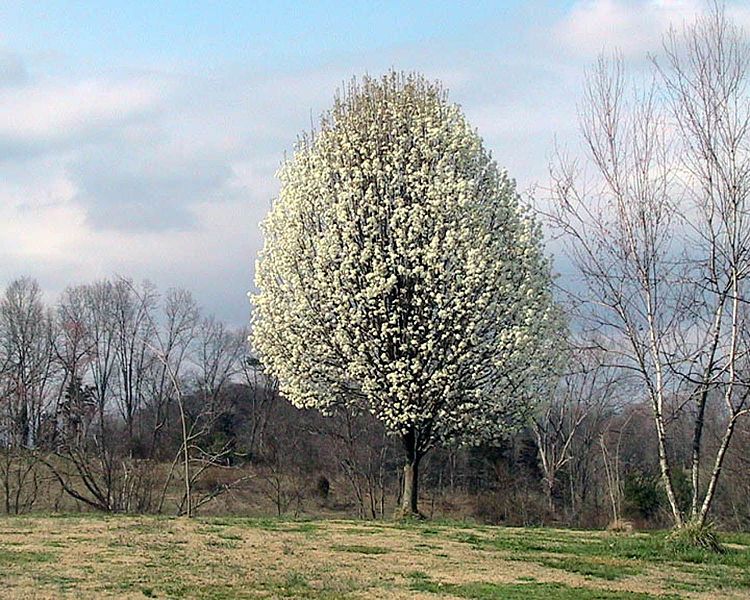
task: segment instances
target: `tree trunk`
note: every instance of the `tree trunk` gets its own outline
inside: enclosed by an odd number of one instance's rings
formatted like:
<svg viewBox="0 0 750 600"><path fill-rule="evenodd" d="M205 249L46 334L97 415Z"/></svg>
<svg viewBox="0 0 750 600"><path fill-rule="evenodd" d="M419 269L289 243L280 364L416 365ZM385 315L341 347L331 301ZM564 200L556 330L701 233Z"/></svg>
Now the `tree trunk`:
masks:
<svg viewBox="0 0 750 600"><path fill-rule="evenodd" d="M682 527L684 523L683 517L679 507L674 489L671 468L667 457L663 430L659 430L658 448L659 450L659 460L662 482L664 486L670 506L675 527Z"/></svg>
<svg viewBox="0 0 750 600"><path fill-rule="evenodd" d="M716 456L714 465L707 490L699 513L696 520L698 525L703 526L706 522L716 490L725 455L730 443L736 423L736 415L732 415L726 429Z"/></svg>
<svg viewBox="0 0 750 600"><path fill-rule="evenodd" d="M419 516L418 505L418 479L419 463L422 456L418 449L417 438L417 433L412 429L403 436L402 440L405 452L405 461L403 473L403 482L400 512L402 516Z"/></svg>
<svg viewBox="0 0 750 600"><path fill-rule="evenodd" d="M702 393L702 397L698 405L698 413L695 420L694 429L692 450L691 473L692 492L691 499L691 520L695 521L698 517L699 505L700 483L701 450L702 432L704 424L704 417L706 405L706 399L707 391Z"/></svg>
<svg viewBox="0 0 750 600"><path fill-rule="evenodd" d="M545 496L547 501L547 505L550 517L554 520L556 517L556 512L555 508L554 497L555 475L551 474L547 474L543 479Z"/></svg>
<svg viewBox="0 0 750 600"><path fill-rule="evenodd" d="M684 523L682 512L680 510L674 489L672 475L666 447L666 435L662 409L663 403L660 397L652 398L653 410L653 418L657 437L658 449L658 454L661 477L667 496L671 510L674 526L678 528L682 527Z"/></svg>
<svg viewBox="0 0 750 600"><path fill-rule="evenodd" d="M419 459L414 458L408 459L404 466L403 481L403 487L401 511L404 516L414 515L418 515L418 473Z"/></svg>

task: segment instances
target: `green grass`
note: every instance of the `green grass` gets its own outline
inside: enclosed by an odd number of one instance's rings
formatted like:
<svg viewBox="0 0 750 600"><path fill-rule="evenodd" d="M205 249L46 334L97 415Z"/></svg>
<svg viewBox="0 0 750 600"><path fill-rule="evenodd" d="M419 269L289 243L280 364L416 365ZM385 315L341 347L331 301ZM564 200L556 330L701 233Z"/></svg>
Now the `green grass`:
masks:
<svg viewBox="0 0 750 600"><path fill-rule="evenodd" d="M343 600L350 597L351 592L357 587L353 585L347 580L341 581L336 585L331 586L325 585L317 585L311 582L301 573L293 572L287 574L283 579L267 581L260 586L264 591L272 593L274 597L287 598L334 600Z"/></svg>
<svg viewBox="0 0 750 600"><path fill-rule="evenodd" d="M644 593L597 590L570 586L559 583L533 583L495 584L491 583L445 584L430 582L420 582L412 585L411 590L477 600L647 600L657 598L666 598L666 596L656 596Z"/></svg>
<svg viewBox="0 0 750 600"><path fill-rule="evenodd" d="M573 556L542 556L538 557L525 557L524 560L529 560L546 567L557 569L590 577L612 581L621 579L625 577L637 575L644 571L641 565L619 560L615 562L597 558L586 559Z"/></svg>
<svg viewBox="0 0 750 600"><path fill-rule="evenodd" d="M0 567L21 566L36 563L47 563L53 561L55 557L54 553L41 551L34 551L18 550L0 547Z"/></svg>
<svg viewBox="0 0 750 600"><path fill-rule="evenodd" d="M649 568L659 566L677 570L698 580L687 585L686 589L711 589L750 588L750 551L747 547L750 536L737 534L730 539L745 545L745 549L727 548L721 554L693 547L672 545L665 532L642 533L626 535L613 533L535 529L511 529L481 534L461 531L453 537L477 550L502 552L512 555L513 560L532 562L547 567L611 581L639 575Z"/></svg>
<svg viewBox="0 0 750 600"><path fill-rule="evenodd" d="M538 582L524 576L514 583L500 584L485 582L476 582L460 584L452 584L435 581L423 572L414 572L409 575L411 580L410 590L475 600L610 600L640 600L676 598L678 596L653 595L645 593L599 590L573 586L560 583Z"/></svg>

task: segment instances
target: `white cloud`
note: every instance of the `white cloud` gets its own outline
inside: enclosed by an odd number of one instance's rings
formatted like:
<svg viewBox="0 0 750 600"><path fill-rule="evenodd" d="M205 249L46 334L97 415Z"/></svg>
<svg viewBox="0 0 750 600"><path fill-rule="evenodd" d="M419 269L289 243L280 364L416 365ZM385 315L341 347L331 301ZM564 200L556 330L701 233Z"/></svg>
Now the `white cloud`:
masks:
<svg viewBox="0 0 750 600"><path fill-rule="evenodd" d="M6 147L12 145L54 144L63 141L78 141L82 137L125 122L155 107L164 94L161 84L154 81L142 79L119 81L93 80L75 81L44 81L0 89L0 140Z"/></svg>
<svg viewBox="0 0 750 600"><path fill-rule="evenodd" d="M657 52L663 34L671 24L679 27L683 23L691 20L699 13L705 5L697 0L580 0L573 7L568 15L558 25L555 32L558 41L572 53L589 57L594 56L603 51L619 50L625 55L631 57L642 57L648 52Z"/></svg>
<svg viewBox="0 0 750 600"><path fill-rule="evenodd" d="M0 87L16 85L23 83L27 80L28 74L25 65L19 56L16 54L0 49Z"/></svg>

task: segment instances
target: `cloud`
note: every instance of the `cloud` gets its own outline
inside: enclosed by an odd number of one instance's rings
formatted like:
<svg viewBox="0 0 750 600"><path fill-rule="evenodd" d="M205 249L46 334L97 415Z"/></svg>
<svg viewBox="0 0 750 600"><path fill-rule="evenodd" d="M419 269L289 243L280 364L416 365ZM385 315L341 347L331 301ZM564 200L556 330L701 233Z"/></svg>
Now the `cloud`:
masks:
<svg viewBox="0 0 750 600"><path fill-rule="evenodd" d="M24 151L48 152L79 145L144 115L155 108L163 92L158 82L142 79L116 80L102 80L91 79L80 81L40 81L28 82L23 85L0 89L0 146L5 158L16 155Z"/></svg>
<svg viewBox="0 0 750 600"><path fill-rule="evenodd" d="M245 323L248 309L245 293L252 285L253 258L260 245L259 224L278 189L275 173L286 150L292 150L295 137L328 102L345 71L330 69L280 73L258 73L229 69L209 76L195 72L165 77L157 72L147 74L23 81L0 92L0 282L25 274L37 277L53 296L69 284L119 274L151 279L161 287L182 286L192 289L207 309L234 323Z"/></svg>
<svg viewBox="0 0 750 600"><path fill-rule="evenodd" d="M16 54L6 51L0 50L0 89L9 86L25 83L28 79L28 74L26 66L20 57Z"/></svg>
<svg viewBox="0 0 750 600"><path fill-rule="evenodd" d="M626 56L636 58L659 49L662 36L671 24L678 26L693 19L705 6L696 0L650 0L646 1L604 0L580 0L573 5L570 12L556 27L554 33L557 40L571 53L588 57L592 57L603 51L619 50Z"/></svg>
<svg viewBox="0 0 750 600"><path fill-rule="evenodd" d="M192 228L195 224L194 216L190 211L191 205L212 200L222 200L225 193L224 187L232 176L231 167L219 156L171 157L158 148L134 148L115 145L108 147L103 155L98 154L99 148L78 158L70 169L71 179L77 190L73 200L85 208L89 225L96 230L120 230L139 231Z"/></svg>

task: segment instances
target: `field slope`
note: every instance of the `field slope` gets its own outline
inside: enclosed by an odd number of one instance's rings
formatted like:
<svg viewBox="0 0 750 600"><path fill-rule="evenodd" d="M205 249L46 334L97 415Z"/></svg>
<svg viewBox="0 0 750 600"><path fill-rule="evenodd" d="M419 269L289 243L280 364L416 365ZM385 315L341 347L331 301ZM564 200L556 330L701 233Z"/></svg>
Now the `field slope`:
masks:
<svg viewBox="0 0 750 600"><path fill-rule="evenodd" d="M454 598L497 599L557 599L750 598L750 536L729 536L727 554L707 557L693 551L677 555L666 551L663 534L614 534L579 531L485 527L462 524L430 523L407 524L340 521L291 521L238 518L203 518L194 520L148 517L79 515L0 518L0 596L4 598L194 598L217 599L242 598L421 598L435 600Z"/></svg>

